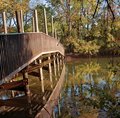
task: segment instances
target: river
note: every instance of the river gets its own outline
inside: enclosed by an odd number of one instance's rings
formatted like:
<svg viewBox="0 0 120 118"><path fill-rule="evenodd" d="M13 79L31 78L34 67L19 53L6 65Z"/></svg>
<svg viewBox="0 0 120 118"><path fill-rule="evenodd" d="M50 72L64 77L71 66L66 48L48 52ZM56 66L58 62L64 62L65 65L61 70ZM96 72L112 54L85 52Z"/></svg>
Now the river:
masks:
<svg viewBox="0 0 120 118"><path fill-rule="evenodd" d="M120 58L95 58L93 59L80 59L76 61L67 62L66 65L66 73L65 80L62 91L60 96L59 103L54 109L54 117L59 118L120 118Z"/></svg>

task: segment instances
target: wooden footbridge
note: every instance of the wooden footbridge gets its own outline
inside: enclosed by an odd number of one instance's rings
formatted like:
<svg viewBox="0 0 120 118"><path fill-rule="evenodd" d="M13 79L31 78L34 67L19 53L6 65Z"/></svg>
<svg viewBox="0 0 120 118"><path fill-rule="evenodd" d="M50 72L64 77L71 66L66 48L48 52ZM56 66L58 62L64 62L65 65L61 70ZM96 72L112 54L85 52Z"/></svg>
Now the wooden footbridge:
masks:
<svg viewBox="0 0 120 118"><path fill-rule="evenodd" d="M16 12L16 16L17 26L18 33L8 33L7 30L5 13L3 13L3 19L4 33L0 33L0 97L3 93L2 89L3 90L19 90L19 88L24 88L22 89L26 92L24 93L29 96L30 91L29 90L29 74L35 72L33 73L37 73L37 77L39 77L41 82L41 85L42 99L45 92L44 81L45 80L43 70L45 69L48 71L49 75L50 82L53 82L53 74L55 78L58 74L60 78L63 78L64 73L62 70L62 76L60 73L64 64L64 47L59 42L56 37L57 36L50 36L48 35L47 26L47 21L45 9L44 8L45 26L45 33L41 32L39 32L38 25L37 11L35 10L33 18L34 18L33 25L33 32L25 33L24 30L23 24L22 11L20 12ZM53 96L50 97L52 99L54 98L55 94L56 93L60 92L61 86L63 80L60 82L59 80L60 85L54 91ZM0 100L0 107L5 106L11 106L11 102L7 101L9 102L6 103ZM46 114L43 108L43 113L38 112L40 113L35 117L40 117L44 114ZM46 112L50 111L49 115L45 118L49 117L52 111L50 109ZM19 77L23 79L15 79ZM49 99L48 104L50 100L48 96L47 100L48 99ZM46 110L48 106L49 105L46 105ZM53 22L52 24L52 28L53 30ZM52 30L52 34L53 34L54 31ZM56 97L60 96L58 95L58 93ZM9 111L9 107L8 109L7 113ZM33 95L34 97L34 93L32 93ZM44 106L40 107L41 108ZM37 110L38 111L41 109Z"/></svg>

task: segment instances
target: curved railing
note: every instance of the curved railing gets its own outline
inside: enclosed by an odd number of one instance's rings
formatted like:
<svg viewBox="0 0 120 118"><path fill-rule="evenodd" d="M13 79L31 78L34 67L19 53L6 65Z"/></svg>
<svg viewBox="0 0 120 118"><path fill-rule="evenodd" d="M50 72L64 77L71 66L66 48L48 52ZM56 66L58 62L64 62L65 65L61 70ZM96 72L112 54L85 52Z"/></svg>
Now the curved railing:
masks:
<svg viewBox="0 0 120 118"><path fill-rule="evenodd" d="M50 53L58 52L64 55L64 47L54 38L50 36L43 33L21 33L17 34L18 33L14 34L5 34L0 35L0 81L7 79L13 76L13 75L21 70L36 59L41 55L43 54Z"/></svg>

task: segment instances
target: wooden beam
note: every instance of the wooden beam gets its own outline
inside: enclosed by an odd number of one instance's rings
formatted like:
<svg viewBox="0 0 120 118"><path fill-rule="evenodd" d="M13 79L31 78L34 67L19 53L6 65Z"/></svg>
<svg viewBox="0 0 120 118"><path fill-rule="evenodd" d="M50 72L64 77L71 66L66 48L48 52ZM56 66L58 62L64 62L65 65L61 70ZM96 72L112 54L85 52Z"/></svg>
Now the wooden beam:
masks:
<svg viewBox="0 0 120 118"><path fill-rule="evenodd" d="M53 59L52 59L45 61L34 66L26 69L22 72L28 72L29 73L33 71L34 70L41 68L46 65L47 65L53 61Z"/></svg>

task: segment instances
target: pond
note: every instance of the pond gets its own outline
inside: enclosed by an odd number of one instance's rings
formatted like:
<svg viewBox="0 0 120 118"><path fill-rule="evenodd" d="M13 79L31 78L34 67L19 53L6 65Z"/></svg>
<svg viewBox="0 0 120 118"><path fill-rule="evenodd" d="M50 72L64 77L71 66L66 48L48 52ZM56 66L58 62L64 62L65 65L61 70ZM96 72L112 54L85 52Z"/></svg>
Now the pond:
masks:
<svg viewBox="0 0 120 118"><path fill-rule="evenodd" d="M70 62L66 64L66 75L64 85L59 102L59 104L55 107L54 111L54 115L58 118L120 118L120 58L96 58L94 59L81 59L78 61Z"/></svg>

